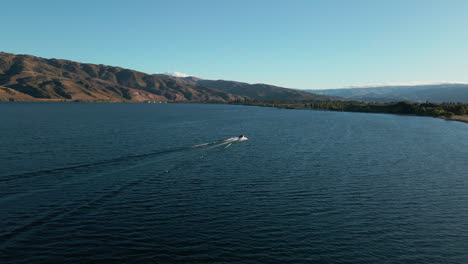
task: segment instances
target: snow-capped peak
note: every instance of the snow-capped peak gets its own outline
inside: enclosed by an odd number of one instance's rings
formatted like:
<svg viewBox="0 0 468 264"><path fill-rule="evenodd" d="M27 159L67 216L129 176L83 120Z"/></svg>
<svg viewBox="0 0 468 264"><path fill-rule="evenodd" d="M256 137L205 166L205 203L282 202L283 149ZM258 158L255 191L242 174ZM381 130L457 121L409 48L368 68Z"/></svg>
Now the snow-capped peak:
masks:
<svg viewBox="0 0 468 264"><path fill-rule="evenodd" d="M162 74L175 77L189 77L191 76L180 72L166 72Z"/></svg>

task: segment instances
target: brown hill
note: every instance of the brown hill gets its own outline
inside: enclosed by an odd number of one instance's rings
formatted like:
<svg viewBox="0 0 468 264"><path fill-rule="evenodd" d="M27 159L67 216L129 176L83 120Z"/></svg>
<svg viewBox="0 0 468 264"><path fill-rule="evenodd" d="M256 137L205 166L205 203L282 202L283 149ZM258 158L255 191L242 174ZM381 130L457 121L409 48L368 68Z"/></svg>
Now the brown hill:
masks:
<svg viewBox="0 0 468 264"><path fill-rule="evenodd" d="M245 96L253 99L262 100L326 100L331 98L323 95L312 94L304 91L274 86L266 84L251 84L239 82L222 80L198 80L197 84L213 88L229 93L237 95Z"/></svg>
<svg viewBox="0 0 468 264"><path fill-rule="evenodd" d="M27 55L18 55L0 52L0 101L24 101L47 100L76 101L143 102L147 101L170 102L207 102L211 101L224 102L249 99L266 100L327 100L332 97L264 84L252 84L230 81L216 80L205 80L194 77L175 77L162 74L151 75L133 70L111 66L90 64L58 59L48 59Z"/></svg>
<svg viewBox="0 0 468 264"><path fill-rule="evenodd" d="M172 80L191 85L199 85L212 88L235 95L247 97L251 99L264 100L329 100L333 97L323 95L315 94L309 92L286 88L265 84L252 84L240 82L223 80L206 80L191 76L187 77L177 77L164 74L155 74L154 76L167 79Z"/></svg>
<svg viewBox="0 0 468 264"><path fill-rule="evenodd" d="M56 59L47 59L26 55L18 55L0 52L0 100L16 100L25 101L51 99L73 101L71 100L88 101L133 101L137 102L148 101L229 101L243 98L219 90L198 85L189 85L179 81L169 80L132 70L103 65L96 65Z"/></svg>

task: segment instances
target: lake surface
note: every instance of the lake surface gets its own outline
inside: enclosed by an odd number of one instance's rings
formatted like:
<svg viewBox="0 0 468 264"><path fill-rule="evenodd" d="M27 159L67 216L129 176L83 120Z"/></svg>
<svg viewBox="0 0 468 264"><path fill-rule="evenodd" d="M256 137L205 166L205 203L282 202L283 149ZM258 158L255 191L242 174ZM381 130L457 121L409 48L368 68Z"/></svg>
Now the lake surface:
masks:
<svg viewBox="0 0 468 264"><path fill-rule="evenodd" d="M468 263L468 124L425 117L278 109L247 106L168 104L15 103L0 103L0 263ZM222 139L245 134L250 140L227 146Z"/></svg>

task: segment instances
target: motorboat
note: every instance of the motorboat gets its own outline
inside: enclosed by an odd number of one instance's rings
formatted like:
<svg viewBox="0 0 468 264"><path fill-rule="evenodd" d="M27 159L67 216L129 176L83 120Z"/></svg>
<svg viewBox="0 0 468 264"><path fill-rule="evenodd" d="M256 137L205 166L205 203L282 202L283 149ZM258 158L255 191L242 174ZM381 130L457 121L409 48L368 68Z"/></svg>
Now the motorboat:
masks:
<svg viewBox="0 0 468 264"><path fill-rule="evenodd" d="M242 136L241 134L238 138L238 141L245 141L249 139L245 136L243 134Z"/></svg>

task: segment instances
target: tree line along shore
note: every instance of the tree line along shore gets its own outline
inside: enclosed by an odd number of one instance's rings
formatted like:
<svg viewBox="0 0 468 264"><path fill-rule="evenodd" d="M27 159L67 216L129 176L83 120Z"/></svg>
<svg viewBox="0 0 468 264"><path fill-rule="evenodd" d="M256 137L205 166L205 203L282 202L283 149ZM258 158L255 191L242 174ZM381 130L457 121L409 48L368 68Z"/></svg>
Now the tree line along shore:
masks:
<svg viewBox="0 0 468 264"><path fill-rule="evenodd" d="M433 103L429 102L421 103L404 101L385 103L378 103L354 101L341 101L301 100L267 100L246 99L242 100L233 100L228 102L215 100L203 101L169 101L166 103L195 103L218 104L245 105L252 106L273 107L285 109L295 109L333 111L372 113L380 113L406 115L427 116L445 119L464 122L468 123L468 104L460 103ZM85 100L43 99L42 99L34 101L51 102L103 102L116 103L120 101L95 100L93 101Z"/></svg>
<svg viewBox="0 0 468 264"><path fill-rule="evenodd" d="M382 113L408 115L428 116L460 121L468 122L468 104L458 103L433 103L429 102L421 103L404 101L385 103L378 103L351 101L295 101L293 100L277 101L253 100L231 101L230 104L252 105L257 106L274 107L288 109L307 109L318 110L337 111L352 112L375 113Z"/></svg>

